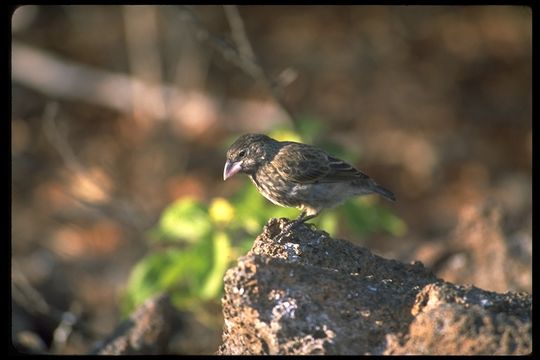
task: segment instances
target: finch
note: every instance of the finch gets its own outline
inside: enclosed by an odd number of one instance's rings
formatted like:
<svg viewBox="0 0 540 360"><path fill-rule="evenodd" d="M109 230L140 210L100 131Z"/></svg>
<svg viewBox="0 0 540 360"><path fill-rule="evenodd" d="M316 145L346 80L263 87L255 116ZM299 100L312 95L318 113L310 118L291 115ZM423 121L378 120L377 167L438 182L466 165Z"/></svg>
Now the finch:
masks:
<svg viewBox="0 0 540 360"><path fill-rule="evenodd" d="M351 197L376 193L391 201L397 200L392 192L376 183L373 179L344 161L329 154L316 146L289 141L278 141L262 134L243 134L230 147L227 152L223 175L223 179L226 180L238 173L247 174L260 193L274 204L286 207L295 207L301 210L299 217L287 227L288 229L314 218L324 209L336 206Z"/></svg>

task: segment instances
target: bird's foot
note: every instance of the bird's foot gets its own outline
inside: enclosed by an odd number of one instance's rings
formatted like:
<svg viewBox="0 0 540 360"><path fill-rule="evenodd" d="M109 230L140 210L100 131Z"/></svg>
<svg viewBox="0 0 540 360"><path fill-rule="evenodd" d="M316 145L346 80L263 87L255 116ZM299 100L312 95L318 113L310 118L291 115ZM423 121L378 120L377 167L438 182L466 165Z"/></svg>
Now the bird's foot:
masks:
<svg viewBox="0 0 540 360"><path fill-rule="evenodd" d="M296 219L292 221L286 225L282 228L280 233L276 236L276 241L281 244L285 239L291 235L291 231L298 227L300 224L305 223L301 220ZM310 226L313 224L308 224L306 225Z"/></svg>
<svg viewBox="0 0 540 360"><path fill-rule="evenodd" d="M300 224L301 224L301 221L294 220L283 227L280 233L277 235L276 240L278 243L282 243L289 234L290 234L291 230L292 230Z"/></svg>
<svg viewBox="0 0 540 360"><path fill-rule="evenodd" d="M286 234L282 233L281 233L279 234L278 234L276 238L275 237L276 242L280 244L284 243L285 237L286 239Z"/></svg>

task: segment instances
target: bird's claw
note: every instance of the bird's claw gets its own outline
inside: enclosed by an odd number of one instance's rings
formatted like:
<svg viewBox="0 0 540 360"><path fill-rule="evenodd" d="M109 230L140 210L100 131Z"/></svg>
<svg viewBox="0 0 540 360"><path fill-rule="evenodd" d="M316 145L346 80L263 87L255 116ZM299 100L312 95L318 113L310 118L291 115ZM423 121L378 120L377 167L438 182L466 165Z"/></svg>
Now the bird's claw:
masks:
<svg viewBox="0 0 540 360"><path fill-rule="evenodd" d="M283 233L278 234L276 238L275 239L277 243L281 244L285 241L283 241L287 236L287 234L282 232Z"/></svg>
<svg viewBox="0 0 540 360"><path fill-rule="evenodd" d="M276 238L276 240L278 243L282 243L285 238L289 236L290 231L300 224L300 222L296 221L292 221L283 227L281 231Z"/></svg>

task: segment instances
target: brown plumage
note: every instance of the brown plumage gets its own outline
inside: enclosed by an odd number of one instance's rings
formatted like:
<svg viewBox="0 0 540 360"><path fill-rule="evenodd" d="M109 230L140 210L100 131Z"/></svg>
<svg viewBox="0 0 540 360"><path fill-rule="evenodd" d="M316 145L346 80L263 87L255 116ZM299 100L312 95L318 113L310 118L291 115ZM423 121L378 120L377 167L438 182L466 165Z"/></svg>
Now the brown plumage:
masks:
<svg viewBox="0 0 540 360"><path fill-rule="evenodd" d="M296 207L302 210L300 216L292 223L291 227L315 217L324 209L336 206L351 197L376 193L391 201L395 201L394 194L378 184L368 176L344 161L333 156L314 146L290 141L277 141L265 135L257 134L246 134L239 137L230 147L227 152L227 159L224 169L224 181L237 173L244 173L248 175L261 194L275 204L286 207Z"/></svg>

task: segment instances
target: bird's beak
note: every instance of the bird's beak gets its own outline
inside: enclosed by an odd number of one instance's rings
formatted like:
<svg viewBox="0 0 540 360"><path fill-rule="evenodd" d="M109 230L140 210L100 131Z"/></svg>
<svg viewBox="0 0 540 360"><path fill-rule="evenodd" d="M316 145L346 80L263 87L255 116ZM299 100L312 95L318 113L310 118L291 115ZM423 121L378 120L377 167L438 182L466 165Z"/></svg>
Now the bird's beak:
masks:
<svg viewBox="0 0 540 360"><path fill-rule="evenodd" d="M226 180L234 175L239 172L242 168L242 161L234 162L227 161L225 164L223 175L223 179Z"/></svg>

